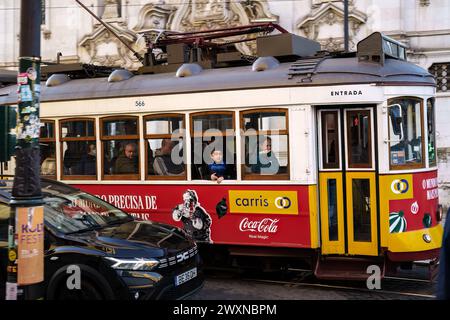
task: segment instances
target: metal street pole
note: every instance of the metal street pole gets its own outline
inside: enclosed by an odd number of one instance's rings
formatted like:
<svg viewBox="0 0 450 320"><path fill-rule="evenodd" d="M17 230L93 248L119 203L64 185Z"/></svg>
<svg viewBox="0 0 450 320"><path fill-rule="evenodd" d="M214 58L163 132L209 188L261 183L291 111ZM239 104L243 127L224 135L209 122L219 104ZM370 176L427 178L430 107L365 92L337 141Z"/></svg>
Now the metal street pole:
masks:
<svg viewBox="0 0 450 320"><path fill-rule="evenodd" d="M348 52L349 50L349 10L348 5L349 7L348 0L344 0L344 48L345 52Z"/></svg>
<svg viewBox="0 0 450 320"><path fill-rule="evenodd" d="M16 164L12 196L10 203L11 207L8 244L9 249L8 254L7 286L6 299L11 300L20 299L33 300L42 298L42 285L44 274L44 256L43 204L40 179L40 153L39 144L40 124L39 115L40 89L40 40L41 0L21 0L20 33L20 49L18 81L18 95L17 140L15 152Z"/></svg>

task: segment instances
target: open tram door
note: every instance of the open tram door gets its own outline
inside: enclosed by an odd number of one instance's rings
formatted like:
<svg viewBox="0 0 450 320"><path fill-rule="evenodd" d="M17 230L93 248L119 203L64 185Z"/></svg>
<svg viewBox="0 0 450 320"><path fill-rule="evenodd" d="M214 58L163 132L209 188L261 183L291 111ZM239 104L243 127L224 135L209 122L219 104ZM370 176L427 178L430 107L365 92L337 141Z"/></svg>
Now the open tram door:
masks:
<svg viewBox="0 0 450 320"><path fill-rule="evenodd" d="M322 255L345 255L378 256L376 165L375 156L375 106L343 106L334 108L323 107L319 108L317 114L318 123L319 159L319 179Z"/></svg>

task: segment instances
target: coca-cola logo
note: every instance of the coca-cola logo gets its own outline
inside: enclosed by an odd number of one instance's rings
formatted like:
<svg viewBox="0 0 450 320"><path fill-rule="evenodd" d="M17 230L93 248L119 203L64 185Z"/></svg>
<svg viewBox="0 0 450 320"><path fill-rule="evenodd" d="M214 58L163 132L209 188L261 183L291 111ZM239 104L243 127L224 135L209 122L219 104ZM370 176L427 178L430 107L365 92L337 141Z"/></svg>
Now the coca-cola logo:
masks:
<svg viewBox="0 0 450 320"><path fill-rule="evenodd" d="M252 232L271 233L275 233L277 232L279 219L275 219L265 218L261 220L257 221L249 220L248 218L244 218L240 223L239 228L240 231L245 232Z"/></svg>

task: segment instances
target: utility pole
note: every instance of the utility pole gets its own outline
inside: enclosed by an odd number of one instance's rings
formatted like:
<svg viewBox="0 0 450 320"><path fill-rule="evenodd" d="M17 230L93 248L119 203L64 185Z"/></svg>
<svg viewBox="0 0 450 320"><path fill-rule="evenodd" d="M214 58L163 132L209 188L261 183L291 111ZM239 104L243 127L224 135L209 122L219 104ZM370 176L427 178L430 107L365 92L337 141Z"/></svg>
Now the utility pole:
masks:
<svg viewBox="0 0 450 320"><path fill-rule="evenodd" d="M21 0L20 31L20 49L18 81L18 91L17 140L15 151L16 163L12 196L10 201L11 209L8 234L8 263L6 293L6 300L34 300L42 298L42 284L44 277L44 243L43 204L40 177L40 151L39 146L40 124L39 115L40 89L40 36L41 14L41 0Z"/></svg>
<svg viewBox="0 0 450 320"><path fill-rule="evenodd" d="M345 52L349 52L349 7L348 0L344 0L344 48Z"/></svg>

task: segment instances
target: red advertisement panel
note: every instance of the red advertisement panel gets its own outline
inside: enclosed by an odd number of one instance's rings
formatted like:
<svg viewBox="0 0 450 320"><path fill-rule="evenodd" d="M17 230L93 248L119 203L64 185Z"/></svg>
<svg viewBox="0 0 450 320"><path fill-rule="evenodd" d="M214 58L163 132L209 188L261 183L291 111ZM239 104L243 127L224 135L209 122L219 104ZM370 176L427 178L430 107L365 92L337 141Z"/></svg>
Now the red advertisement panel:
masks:
<svg viewBox="0 0 450 320"><path fill-rule="evenodd" d="M206 185L77 185L81 189L94 194L140 219L158 221L178 226L182 228L196 240L224 244L233 244L296 247L308 248L311 243L308 186L254 186Z"/></svg>

